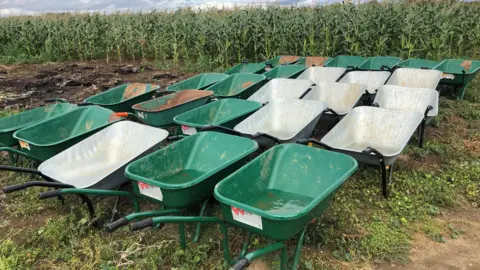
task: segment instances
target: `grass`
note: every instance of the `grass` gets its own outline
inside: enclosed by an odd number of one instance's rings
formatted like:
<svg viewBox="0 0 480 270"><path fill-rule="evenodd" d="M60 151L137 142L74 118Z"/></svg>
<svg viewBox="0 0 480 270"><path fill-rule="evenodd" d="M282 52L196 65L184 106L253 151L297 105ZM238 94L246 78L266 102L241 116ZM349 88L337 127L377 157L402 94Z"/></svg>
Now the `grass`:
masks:
<svg viewBox="0 0 480 270"><path fill-rule="evenodd" d="M379 171L375 168L364 166L341 187L327 211L309 228L301 262L301 269L328 269L368 267L379 261L407 263L414 233L420 233L437 242L453 239L462 234L462 229L453 224L440 221L437 217L446 209L478 208L480 201L480 150L478 143L480 136L480 105L476 99L480 94L480 80L476 79L467 90L466 100L456 101L445 96L441 98L440 113L427 128L425 147L421 149L415 146L415 135L396 164L390 197L387 201L381 196ZM187 250L180 250L178 243L176 226L168 225L156 230L144 230L132 233L125 228L113 233L91 225L86 210L75 197L67 197L64 205L56 199L38 200L37 194L46 188L34 188L26 191L0 196L0 269L100 269L150 269L159 267L163 269L224 269L226 265L222 258L219 229L214 226L205 226L200 242L196 244L189 242ZM114 201L110 199L95 200L96 221L101 224L108 222L110 207ZM10 173L0 173L2 186L34 179L29 176ZM240 251L243 232L237 229L230 229L230 245L235 255ZM278 270L278 255L272 255L262 260L270 266ZM267 239L255 237L250 248L257 248L267 244ZM125 201L120 208L122 214L132 211L131 205ZM187 226L188 237L192 237L193 227ZM287 242L292 253L296 241ZM154 208L154 205L143 203L143 208ZM22 166L36 166L25 161Z"/></svg>

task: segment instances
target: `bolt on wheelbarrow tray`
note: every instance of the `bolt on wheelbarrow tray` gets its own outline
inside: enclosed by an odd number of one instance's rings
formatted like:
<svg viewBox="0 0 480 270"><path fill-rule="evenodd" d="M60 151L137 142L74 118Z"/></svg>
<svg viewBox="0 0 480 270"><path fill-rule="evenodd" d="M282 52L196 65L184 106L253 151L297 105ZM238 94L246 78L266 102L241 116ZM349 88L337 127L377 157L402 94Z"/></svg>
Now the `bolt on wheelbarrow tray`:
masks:
<svg viewBox="0 0 480 270"><path fill-rule="evenodd" d="M265 75L267 79L282 78L291 78L293 79L299 76L299 74L303 72L307 67L304 65L282 65L276 67L265 73L263 74Z"/></svg>
<svg viewBox="0 0 480 270"><path fill-rule="evenodd" d="M397 68L393 73L385 84L405 87L416 88L421 88L436 89L438 84L442 77L442 72L435 70L418 69L410 68Z"/></svg>
<svg viewBox="0 0 480 270"><path fill-rule="evenodd" d="M0 145L7 146L13 146L18 145L18 140L13 137L14 132L20 129L63 114L78 108L76 105L67 103L56 103L47 105L5 117L0 119Z"/></svg>
<svg viewBox="0 0 480 270"><path fill-rule="evenodd" d="M128 163L157 149L168 134L165 130L152 127L128 121L122 121L113 124L59 153L40 164L37 171L29 169L12 168L20 172L34 173L52 182L30 182L3 188L6 193L24 189L33 186L42 186L60 188L66 188L42 193L40 199L54 197L64 194L91 195L118 196L135 197L131 193L113 190L130 181L124 176L124 170ZM134 198L135 211L139 211L138 204ZM93 209L89 201L90 214L93 215Z"/></svg>
<svg viewBox="0 0 480 270"><path fill-rule="evenodd" d="M439 82L442 84L459 86L460 88L459 98L463 99L466 87L475 77L478 71L480 71L480 61L467 60L461 59L446 59L441 62L433 69L438 70L444 73L444 78Z"/></svg>
<svg viewBox="0 0 480 270"><path fill-rule="evenodd" d="M191 135L196 133L198 129L204 128L210 126L221 126L229 128L232 128L257 110L263 106L260 103L252 101L230 98L226 99L221 99L199 107L176 116L174 119L175 124L181 125L182 132L186 135Z"/></svg>
<svg viewBox="0 0 480 270"><path fill-rule="evenodd" d="M116 115L113 111L97 106L91 106L87 107L82 107L61 115L24 128L17 131L12 136L19 141L20 148L16 153L36 160L43 161L48 159L111 124L122 119Z"/></svg>
<svg viewBox="0 0 480 270"><path fill-rule="evenodd" d="M332 60L325 64L325 67L338 67L348 69L355 69L367 60L367 58L359 56L358 56L339 55L332 59Z"/></svg>
<svg viewBox="0 0 480 270"><path fill-rule="evenodd" d="M309 67L298 76L297 79L309 80L316 84L319 84L323 82L335 82L345 73L346 69L341 67Z"/></svg>
<svg viewBox="0 0 480 270"><path fill-rule="evenodd" d="M275 146L262 154L217 184L214 191L215 198L220 202L224 220L228 223L252 233L277 241L285 241L300 233L294 260L294 270L298 261L305 232L307 225L320 216L327 208L335 192L357 169L358 163L350 156L317 148L294 144L284 144ZM284 257L282 264L286 261Z"/></svg>
<svg viewBox="0 0 480 270"><path fill-rule="evenodd" d="M203 90L212 85L222 80L226 79L229 75L218 73L204 73L176 83L167 87L166 90L172 92L184 90L194 89Z"/></svg>
<svg viewBox="0 0 480 270"><path fill-rule="evenodd" d="M321 143L329 149L350 155L360 163L380 166L382 173L382 183L384 196L387 196L387 168L389 171L389 178L391 178L393 163L407 144L412 135L422 121L424 117L422 113L365 106L361 106L353 109L329 132L321 139Z"/></svg>
<svg viewBox="0 0 480 270"><path fill-rule="evenodd" d="M97 105L111 110L115 112L133 112L132 107L133 105L150 99L156 92L161 88L157 85L138 83L131 83L129 84L125 84L115 87L104 92L90 97L84 100L84 103L88 104Z"/></svg>
<svg viewBox="0 0 480 270"><path fill-rule="evenodd" d="M196 90L183 90L177 92L134 105L133 109L138 116L147 124L152 126L159 127L167 126L173 124L174 117L182 113L198 107L207 103L213 93L212 91Z"/></svg>
<svg viewBox="0 0 480 270"><path fill-rule="evenodd" d="M254 113L243 121L234 127L235 131L253 136L260 134L266 134L276 139L276 141L262 136L255 139L261 146L271 146L276 143L296 142L297 140L310 137L315 126L323 112L327 109L327 104L323 102L307 100L291 99L285 99L282 98L274 100Z"/></svg>
<svg viewBox="0 0 480 270"><path fill-rule="evenodd" d="M327 103L329 108L336 112L337 115L342 117L348 113L358 102L367 89L367 85L364 84L350 83L324 82L314 86L313 86L311 91L306 94L303 98L303 100L309 100L322 101ZM327 114L331 114L329 111Z"/></svg>
<svg viewBox="0 0 480 270"><path fill-rule="evenodd" d="M371 57L366 60L360 65L356 69L363 70L369 70L374 71L389 70L393 69L394 66L399 63L402 59L397 57L382 56L379 56L375 57Z"/></svg>
<svg viewBox="0 0 480 270"><path fill-rule="evenodd" d="M264 72L265 72L265 66L267 65L260 63L241 63L224 72L224 74L228 75L232 75L238 73L243 73L260 74Z"/></svg>
<svg viewBox="0 0 480 270"><path fill-rule="evenodd" d="M225 79L216 83L213 85L206 88L206 90L213 91L215 97L220 98L233 98L246 99L258 90L265 82L266 77L264 75L256 74L238 73L229 76Z"/></svg>
<svg viewBox="0 0 480 270"><path fill-rule="evenodd" d="M432 69L439 64L439 62L430 60L422 59L410 58L400 62L395 66L397 67L402 68L406 68L425 69Z"/></svg>
<svg viewBox="0 0 480 270"><path fill-rule="evenodd" d="M277 79L272 79L251 96L247 100L259 102L263 104L270 102L278 98L296 99L300 99L311 87L312 83L310 80L288 79L279 78Z"/></svg>
<svg viewBox="0 0 480 270"><path fill-rule="evenodd" d="M328 57L314 56L309 56L305 57L301 57L294 65L304 65L308 67L320 67L325 66L328 62L332 60L333 59Z"/></svg>

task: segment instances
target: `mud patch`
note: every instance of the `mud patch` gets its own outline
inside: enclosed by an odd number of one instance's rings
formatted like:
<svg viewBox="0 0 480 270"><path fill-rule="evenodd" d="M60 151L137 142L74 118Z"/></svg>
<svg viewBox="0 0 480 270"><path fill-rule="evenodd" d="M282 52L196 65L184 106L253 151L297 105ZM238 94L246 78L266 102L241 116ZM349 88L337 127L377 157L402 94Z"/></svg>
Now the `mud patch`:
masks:
<svg viewBox="0 0 480 270"><path fill-rule="evenodd" d="M248 81L242 84L242 88L244 89L248 87L249 87L255 83L252 81Z"/></svg>
<svg viewBox="0 0 480 270"><path fill-rule="evenodd" d="M321 67L325 64L323 63L329 58L325 57L306 57L306 66L309 67L315 66L317 67Z"/></svg>
<svg viewBox="0 0 480 270"><path fill-rule="evenodd" d="M189 102L199 99L207 97L212 95L213 93L212 91L202 90L184 90L179 92L178 92L171 95L145 102L134 106L135 109L150 112L157 112L169 109L183 104ZM166 102L162 102L166 100L167 98Z"/></svg>
<svg viewBox="0 0 480 270"><path fill-rule="evenodd" d="M147 84L137 83L133 83L128 85L127 85L124 91L123 96L123 100L127 100L137 96L139 96L143 94L147 91L148 86ZM151 86L156 88L156 86L153 85Z"/></svg>
<svg viewBox="0 0 480 270"><path fill-rule="evenodd" d="M286 64L294 62L299 60L301 58L298 56L281 56L279 60L279 64Z"/></svg>
<svg viewBox="0 0 480 270"><path fill-rule="evenodd" d="M467 71L469 71L471 67L472 63L472 61L468 60L463 61L460 65L462 67Z"/></svg>

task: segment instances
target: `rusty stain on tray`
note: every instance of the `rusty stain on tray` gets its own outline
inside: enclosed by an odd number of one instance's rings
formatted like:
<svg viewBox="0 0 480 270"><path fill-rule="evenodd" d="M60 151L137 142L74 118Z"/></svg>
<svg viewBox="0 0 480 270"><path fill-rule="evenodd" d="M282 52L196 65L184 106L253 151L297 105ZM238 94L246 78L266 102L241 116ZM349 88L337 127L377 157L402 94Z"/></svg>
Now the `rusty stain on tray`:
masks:
<svg viewBox="0 0 480 270"><path fill-rule="evenodd" d="M306 57L306 66L311 67L311 66L315 66L320 67L324 65L324 62L329 58L325 57Z"/></svg>
<svg viewBox="0 0 480 270"><path fill-rule="evenodd" d="M88 120L87 122L86 120L85 129L87 131L88 131L92 128L93 122L93 120Z"/></svg>
<svg viewBox="0 0 480 270"><path fill-rule="evenodd" d="M117 116L116 113L111 113L108 119L108 123L110 123L116 121L122 117Z"/></svg>
<svg viewBox="0 0 480 270"><path fill-rule="evenodd" d="M123 98L123 100L127 100L145 93L146 92L149 85L148 84L138 83L133 83L127 85L124 91ZM155 88L158 86L154 85L151 85L151 87Z"/></svg>
<svg viewBox="0 0 480 270"><path fill-rule="evenodd" d="M472 61L468 60L463 61L460 65L462 67L467 71L469 71L471 67L472 63Z"/></svg>
<svg viewBox="0 0 480 270"><path fill-rule="evenodd" d="M244 89L252 85L253 85L254 82L252 81L248 81L242 84L242 88L244 88Z"/></svg>
<svg viewBox="0 0 480 270"><path fill-rule="evenodd" d="M132 108L136 109L151 112L157 112L169 109L195 100L207 97L212 95L213 93L212 91L202 90L183 90L171 95L170 97L166 96L148 101L143 103L137 104Z"/></svg>
<svg viewBox="0 0 480 270"><path fill-rule="evenodd" d="M298 56L281 56L279 60L280 65L281 64L285 64L293 62L299 60L300 57Z"/></svg>

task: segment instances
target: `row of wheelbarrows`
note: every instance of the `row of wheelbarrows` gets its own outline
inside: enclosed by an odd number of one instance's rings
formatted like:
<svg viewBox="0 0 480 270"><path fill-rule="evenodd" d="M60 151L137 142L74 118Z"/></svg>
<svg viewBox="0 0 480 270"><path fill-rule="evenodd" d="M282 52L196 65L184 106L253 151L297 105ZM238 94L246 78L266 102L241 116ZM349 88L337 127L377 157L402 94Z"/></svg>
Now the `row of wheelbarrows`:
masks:
<svg viewBox="0 0 480 270"><path fill-rule="evenodd" d="M152 99L154 95L166 94L158 86L142 84L123 85L87 99L82 104L56 103L0 119L0 150L9 152L13 165L21 155L42 162L37 170L0 165L1 170L38 174L45 180L4 187L5 194L39 185L56 189L39 195L41 199L73 194L82 197L93 217L93 207L88 195L126 197L132 201L135 212L107 225L112 230L142 219L130 226L134 230L165 223L179 223L181 247L186 247L184 223L199 223L194 241L198 241L201 223L218 223L222 232L225 259L239 269L244 268L250 261L280 249L283 269L287 266L286 240L300 234L292 265L297 267L306 227L325 210L336 189L357 169L357 161L382 167L383 192L387 194L387 170L391 179L393 163L418 127L420 144L426 120L438 112L438 92L434 89L444 76L442 72L434 70L401 68L384 71L361 71L338 67L321 67L317 58L302 58L306 65L280 65L293 57L279 57L262 64L264 75L251 73L251 64L241 64L223 74L202 74L167 87L168 94ZM248 232L240 255L233 259L228 251L227 224L242 228ZM321 141L309 139L321 115L341 120ZM251 232L275 240L274 244L247 254ZM221 203L223 219L205 216L207 204L212 195ZM138 199L148 199L161 205L163 210L140 212ZM200 216L188 217L183 215L185 209L201 204ZM331 151L300 145L315 142ZM126 184L132 184L133 192L123 191ZM181 140L164 146L170 132L169 140ZM362 103L370 105L372 99L375 106L356 106ZM261 154L249 162L255 151ZM341 62L343 56L331 61ZM128 118L142 122L123 121Z"/></svg>

